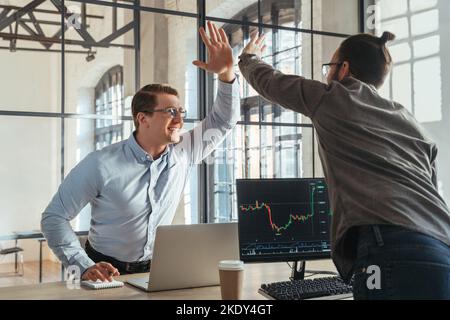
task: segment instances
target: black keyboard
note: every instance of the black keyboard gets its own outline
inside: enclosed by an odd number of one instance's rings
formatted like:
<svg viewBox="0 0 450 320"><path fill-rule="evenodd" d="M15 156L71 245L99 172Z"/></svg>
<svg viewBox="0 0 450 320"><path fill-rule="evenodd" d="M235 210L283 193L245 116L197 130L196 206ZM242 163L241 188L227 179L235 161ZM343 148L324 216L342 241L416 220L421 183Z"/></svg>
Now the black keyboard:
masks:
<svg viewBox="0 0 450 320"><path fill-rule="evenodd" d="M352 297L352 284L348 285L339 277L325 277L321 278L288 281L284 282L278 282L266 284L262 284L259 292L263 295L271 299L282 300L300 300L316 298L322 298L343 299Z"/></svg>

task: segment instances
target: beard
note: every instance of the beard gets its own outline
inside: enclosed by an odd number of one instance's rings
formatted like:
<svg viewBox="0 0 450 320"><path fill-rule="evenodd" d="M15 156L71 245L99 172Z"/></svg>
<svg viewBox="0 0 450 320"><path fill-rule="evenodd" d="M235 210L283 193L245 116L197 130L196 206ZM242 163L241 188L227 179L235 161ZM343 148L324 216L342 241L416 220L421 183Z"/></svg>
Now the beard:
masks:
<svg viewBox="0 0 450 320"><path fill-rule="evenodd" d="M333 81L339 81L339 74L340 68L336 68L336 70L334 70L334 71L331 75L330 80Z"/></svg>

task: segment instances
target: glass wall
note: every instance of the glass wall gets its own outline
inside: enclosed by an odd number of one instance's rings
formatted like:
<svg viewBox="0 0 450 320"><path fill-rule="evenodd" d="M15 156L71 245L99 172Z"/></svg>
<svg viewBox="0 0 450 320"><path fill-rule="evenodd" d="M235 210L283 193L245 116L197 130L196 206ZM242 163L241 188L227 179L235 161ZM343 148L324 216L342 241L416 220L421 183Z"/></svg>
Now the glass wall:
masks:
<svg viewBox="0 0 450 320"><path fill-rule="evenodd" d="M286 178L323 176L312 126L309 119L265 100L241 77L241 122L218 150L213 154L214 164L207 167L208 220L213 222L232 221L237 219L235 180L241 178ZM297 0L263 1L221 1L215 5L216 1L207 2L207 18L212 20L216 17L220 18L219 25L223 27L231 40L234 51L237 57L249 40L251 33L256 30L265 33L267 49L263 56L264 61L285 73L298 75L322 81L320 65L329 61L346 33L351 34L358 32L358 1L339 1L339 6L333 1L315 1ZM210 76L211 87L209 91L209 101L211 101L217 85L216 80ZM336 19L340 14L345 15L347 19Z"/></svg>
<svg viewBox="0 0 450 320"><path fill-rule="evenodd" d="M10 222L1 225L0 233L39 228L40 215L68 172L90 152L127 138L132 134L131 100L136 90L149 83L168 83L177 88L188 113L185 129L190 129L206 116L215 96L218 79L197 69L192 63L205 48L198 36L198 27L210 20L225 28L231 42L236 60L247 42L251 31L257 29L266 33L268 48L263 60L286 72L321 80L320 64L330 59L333 50L346 34L358 32L358 1L345 1L336 9L335 0L312 1L308 0L256 0L236 1L200 0L166 1L161 0L55 1L35 1L17 16L17 9L30 4L28 0L0 0L0 121L3 134L1 139L2 157L0 188L6 196L1 198L1 220ZM307 119L264 100L240 77L242 118L234 131L208 161L195 168L177 211L174 223L189 223L227 221L235 219L235 178L308 177L322 175L313 129ZM88 229L90 209L86 207L73 224L77 230ZM333 28L328 24L330 12L347 16Z"/></svg>
<svg viewBox="0 0 450 320"><path fill-rule="evenodd" d="M448 165L450 157L450 147L448 140L450 133L450 89L450 67L448 58L450 54L450 2L443 0L408 0L396 1L376 0L371 11L375 18L374 23L368 26L369 30L379 35L384 31L390 31L396 35L396 39L389 46L394 62L392 73L381 90L383 96L397 101L410 111L429 133L439 148L437 163L439 191L450 204L450 169Z"/></svg>

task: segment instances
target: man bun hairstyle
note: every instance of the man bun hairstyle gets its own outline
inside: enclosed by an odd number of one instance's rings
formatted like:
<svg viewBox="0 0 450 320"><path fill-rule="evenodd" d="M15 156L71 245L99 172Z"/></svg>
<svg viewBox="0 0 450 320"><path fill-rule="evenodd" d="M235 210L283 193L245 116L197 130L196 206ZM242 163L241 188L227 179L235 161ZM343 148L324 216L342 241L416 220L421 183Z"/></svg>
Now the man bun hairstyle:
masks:
<svg viewBox="0 0 450 320"><path fill-rule="evenodd" d="M395 40L395 36L392 32L385 31L380 38L370 34L358 34L350 37L343 41L338 52L340 62L348 61L351 75L361 81L375 86L377 88L381 87L390 71L392 64L392 58L386 46L387 42Z"/></svg>
<svg viewBox="0 0 450 320"><path fill-rule="evenodd" d="M386 43L391 41L395 40L396 37L395 34L391 33L392 32L385 31L379 39L380 39L380 43L383 45L386 45Z"/></svg>
<svg viewBox="0 0 450 320"><path fill-rule="evenodd" d="M138 112L148 112L153 110L158 103L157 96L159 94L167 94L174 95L179 97L177 90L173 88L166 84L150 84L141 88L134 96L132 102L132 112L133 120L137 130L139 126L137 119Z"/></svg>

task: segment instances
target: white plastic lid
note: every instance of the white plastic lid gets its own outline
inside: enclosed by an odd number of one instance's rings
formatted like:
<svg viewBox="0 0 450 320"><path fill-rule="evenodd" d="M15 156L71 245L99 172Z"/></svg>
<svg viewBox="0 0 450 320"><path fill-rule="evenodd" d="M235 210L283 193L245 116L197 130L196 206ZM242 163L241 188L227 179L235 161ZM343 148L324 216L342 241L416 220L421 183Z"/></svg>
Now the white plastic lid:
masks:
<svg viewBox="0 0 450 320"><path fill-rule="evenodd" d="M238 270L242 270L244 269L244 265L243 261L237 260L224 260L220 261L218 266L220 270L231 270L229 271Z"/></svg>

